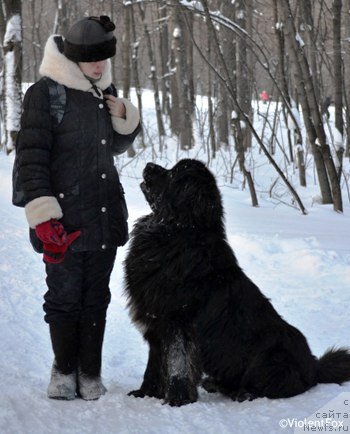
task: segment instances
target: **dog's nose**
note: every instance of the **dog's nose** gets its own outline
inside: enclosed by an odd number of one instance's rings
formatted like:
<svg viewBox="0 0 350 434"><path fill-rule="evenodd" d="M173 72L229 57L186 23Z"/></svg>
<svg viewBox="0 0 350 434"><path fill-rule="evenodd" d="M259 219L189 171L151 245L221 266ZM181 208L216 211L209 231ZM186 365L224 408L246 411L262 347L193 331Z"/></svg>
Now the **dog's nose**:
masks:
<svg viewBox="0 0 350 434"><path fill-rule="evenodd" d="M145 168L145 169L150 170L156 169L154 168L157 167L157 165L151 162L148 162Z"/></svg>

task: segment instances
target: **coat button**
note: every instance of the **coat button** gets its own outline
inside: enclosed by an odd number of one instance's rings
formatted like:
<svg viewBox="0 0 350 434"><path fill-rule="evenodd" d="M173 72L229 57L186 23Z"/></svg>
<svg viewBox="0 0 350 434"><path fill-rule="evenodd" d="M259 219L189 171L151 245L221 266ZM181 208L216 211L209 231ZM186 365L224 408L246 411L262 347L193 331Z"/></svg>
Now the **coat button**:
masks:
<svg viewBox="0 0 350 434"><path fill-rule="evenodd" d="M107 176L106 173L102 173L101 176L102 179L106 179Z"/></svg>
<svg viewBox="0 0 350 434"><path fill-rule="evenodd" d="M64 198L65 194L64 196L64 193L59 193L59 198L62 198L60 199Z"/></svg>
<svg viewBox="0 0 350 434"><path fill-rule="evenodd" d="M106 140L104 139L102 139L101 142L101 144L104 144L102 145L106 144Z"/></svg>
<svg viewBox="0 0 350 434"><path fill-rule="evenodd" d="M106 207L102 207L101 210L101 212L105 213L107 210L107 208Z"/></svg>
<svg viewBox="0 0 350 434"><path fill-rule="evenodd" d="M101 247L104 251L105 250L107 246L105 245L107 244L102 244Z"/></svg>
<svg viewBox="0 0 350 434"><path fill-rule="evenodd" d="M104 106L101 102L99 105L100 110L101 109L105 108L104 107Z"/></svg>

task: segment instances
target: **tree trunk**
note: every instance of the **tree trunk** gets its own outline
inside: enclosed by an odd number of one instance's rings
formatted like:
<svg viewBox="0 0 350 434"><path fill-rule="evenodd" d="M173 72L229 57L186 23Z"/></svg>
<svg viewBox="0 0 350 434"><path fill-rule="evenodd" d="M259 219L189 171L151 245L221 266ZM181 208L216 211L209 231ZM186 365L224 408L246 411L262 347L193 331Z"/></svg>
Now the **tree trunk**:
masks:
<svg viewBox="0 0 350 434"><path fill-rule="evenodd" d="M188 83L189 95L190 109L192 114L196 113L195 112L196 102L195 90L194 77L194 67L193 46L192 42L188 31L185 32L186 38L185 43L186 43L187 59L187 65L186 72L188 76ZM193 28L194 23L194 19L193 14L188 12L184 12L187 17L187 21L190 28ZM185 25L183 30L185 31Z"/></svg>
<svg viewBox="0 0 350 434"><path fill-rule="evenodd" d="M294 76L296 83L299 97L302 108L304 121L308 136L313 152L323 203L333 203L336 210L341 210L342 207L339 183L334 184L334 177L328 181L326 166L328 168L333 163L323 127L321 116L314 93L313 83L301 40L296 31L294 25L292 12L290 6L289 0L282 0L280 3L285 23L284 27L285 37L289 45L289 51L294 67ZM332 182L332 192L329 181ZM325 157L328 152L330 157ZM336 172L334 167L333 174Z"/></svg>
<svg viewBox="0 0 350 434"><path fill-rule="evenodd" d="M217 116L217 135L218 147L223 147L224 149L228 149L229 143L229 138L230 126L229 122L232 109L227 93L227 89L223 83L219 82L218 87ZM220 40L224 57L228 64L228 69L232 73L231 80L234 81L236 55L235 54L235 39L234 34L231 30L224 28L220 28ZM233 20L235 15L233 6L225 1L221 3L220 8L221 13L226 17ZM225 72L221 71L222 75Z"/></svg>
<svg viewBox="0 0 350 434"><path fill-rule="evenodd" d="M291 162L295 161L294 160L293 152L292 133L294 138L296 156L298 167L300 185L306 187L306 178L305 165L303 141L302 135L299 124L295 118L292 119L293 125L292 132L287 119L293 114L292 109L293 106L299 112L297 103L293 104L290 95L287 77L288 77L288 74L285 62L286 55L285 48L285 42L283 30L280 24L280 19L278 7L278 1L274 0L274 12L275 32L277 41L278 55L278 73L277 77L283 96L289 107L287 108L285 104L283 106L283 113L285 125L288 129L288 142Z"/></svg>
<svg viewBox="0 0 350 434"><path fill-rule="evenodd" d="M336 211L342 212L343 209L340 185L337 173L326 136L318 103L307 59L305 55L303 43L300 39L299 35L295 30L289 0L284 0L281 2L284 13L284 17L286 21L286 30L288 33L288 38L291 48L292 54L295 58L297 69L300 67L300 75L302 81L298 90L301 90L301 84L305 82L305 98L299 93L302 105L306 102L306 108L309 107L309 114L315 130L317 139L317 145L315 144L320 149L329 179L328 188L330 183L331 189L330 197L324 197L324 203L332 203ZM326 186L324 183L323 188Z"/></svg>
<svg viewBox="0 0 350 434"><path fill-rule="evenodd" d="M344 50L344 92L346 103L346 109L345 113L346 117L346 136L347 140L346 143L345 156L350 157L350 0L345 0L345 8L344 6L345 14L344 33L345 42L343 46Z"/></svg>
<svg viewBox="0 0 350 434"><path fill-rule="evenodd" d="M178 136L180 135L181 127L181 121L180 112L179 105L180 107L179 97L179 93L177 75L177 67L176 63L177 53L176 54L177 48L177 43L173 32L173 37L171 46L170 65L171 76L170 80L171 94L171 108L170 117L171 129L172 133ZM175 28L174 32L177 30Z"/></svg>
<svg viewBox="0 0 350 434"><path fill-rule="evenodd" d="M138 67L138 62L139 60L138 55L139 41L137 38L135 20L134 14L134 10L131 4L128 4L127 7L129 10L131 20L132 36L133 40L132 47L132 63L131 61L134 84L138 101L138 108L140 115L141 123L143 118L142 92L139 76ZM140 142L143 149L145 146L144 133L143 128L141 128L140 135ZM128 155L132 157L135 151L133 149Z"/></svg>
<svg viewBox="0 0 350 434"><path fill-rule="evenodd" d="M300 13L301 19L300 27L302 34L305 38L307 51L308 55L309 63L311 71L315 93L317 100L319 106L320 103L320 92L321 86L319 82L319 76L317 56L317 48L315 42L314 26L313 17L313 5L311 0L299 0Z"/></svg>
<svg viewBox="0 0 350 434"><path fill-rule="evenodd" d="M70 25L70 10L71 4L67 1L69 0L56 0L56 17L54 29L53 33L57 33L63 35L65 35L69 29Z"/></svg>
<svg viewBox="0 0 350 434"><path fill-rule="evenodd" d="M15 148L15 143L18 132L20 129L20 119L22 108L21 88L22 80L22 31L21 0L12 0L6 2L6 28L3 45L4 63L4 80L3 84L4 104L4 117L5 141L3 145L8 154Z"/></svg>
<svg viewBox="0 0 350 434"><path fill-rule="evenodd" d="M247 121L246 129L251 130L252 124L249 117L236 99L227 65L222 53L214 25L211 19L207 0L200 0L204 10L208 28L208 32L212 38L218 60L221 65L227 85L230 90L230 95L233 100L234 107L238 116L233 119L233 127L235 142L235 147L241 170L245 180L247 180L250 192L252 202L252 206L258 206L258 202L253 179L250 172L245 165L245 153L243 137L240 119L244 118L244 121Z"/></svg>
<svg viewBox="0 0 350 434"><path fill-rule="evenodd" d="M208 165L211 158L215 160L216 154L216 144L215 140L214 121L213 109L212 94L212 76L210 67L208 65L208 116L209 132L208 155ZM207 52L207 57L209 62L213 61L212 60L211 49L211 42L212 38L210 29L208 29Z"/></svg>
<svg viewBox="0 0 350 434"><path fill-rule="evenodd" d="M246 41L243 37L238 45L238 61L237 68L238 74L237 79L239 83L238 90L238 101L245 114L252 120L252 105L251 103L252 97L251 68L251 58L248 51ZM239 26L250 34L252 29L251 27L252 5L251 0L239 0L236 4L237 10L237 22ZM244 127L240 129L241 133L239 140L242 140L243 148L245 150L249 149L251 145L252 136L249 128Z"/></svg>
<svg viewBox="0 0 350 434"><path fill-rule="evenodd" d="M171 76L170 67L169 40L169 27L168 10L166 5L161 5L158 10L160 25L160 32L159 36L160 40L160 53L161 67L162 79L161 83L162 93L162 109L163 113L169 116L171 111L170 98L170 74Z"/></svg>
<svg viewBox="0 0 350 434"><path fill-rule="evenodd" d="M122 54L123 76L123 98L129 98L130 94L131 72L131 67L130 63L131 55L130 57L131 39L131 8L124 4L123 10L124 14L124 22L125 28L122 37Z"/></svg>
<svg viewBox="0 0 350 434"><path fill-rule="evenodd" d="M335 142L334 142L336 153L336 165L339 181L340 181L342 170L342 163L344 151L343 138L343 132L344 128L343 121L343 100L342 96L343 84L342 63L341 42L341 20L342 0L333 0L333 43L334 87L335 122Z"/></svg>
<svg viewBox="0 0 350 434"><path fill-rule="evenodd" d="M189 79L189 75L187 61L187 54L185 42L185 27L180 6L176 6L175 9L176 28L174 32L174 38L176 46L177 62L176 60L177 68L177 72L179 96L179 112L181 125L180 136L180 143L181 149L187 150L192 148L193 144L192 123L192 112L190 98Z"/></svg>
<svg viewBox="0 0 350 434"><path fill-rule="evenodd" d="M154 91L154 97L156 113L158 130L159 138L159 148L162 152L163 144L163 139L165 135L165 130L163 122L162 115L160 100L158 81L156 71L157 71L156 62L154 51L152 45L152 41L149 29L147 23L145 15L145 11L143 5L139 2L139 11L142 19L147 47L148 56L150 65L150 76Z"/></svg>

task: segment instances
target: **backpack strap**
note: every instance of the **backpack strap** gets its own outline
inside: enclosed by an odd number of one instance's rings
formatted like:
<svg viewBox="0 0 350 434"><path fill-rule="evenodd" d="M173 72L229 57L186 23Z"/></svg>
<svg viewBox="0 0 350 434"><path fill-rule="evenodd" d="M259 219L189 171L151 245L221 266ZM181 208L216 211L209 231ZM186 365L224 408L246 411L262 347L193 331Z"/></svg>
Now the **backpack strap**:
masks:
<svg viewBox="0 0 350 434"><path fill-rule="evenodd" d="M50 113L54 127L57 127L61 122L63 118L65 112L66 104L66 91L64 86L48 77L43 77L47 84L48 85L50 102Z"/></svg>

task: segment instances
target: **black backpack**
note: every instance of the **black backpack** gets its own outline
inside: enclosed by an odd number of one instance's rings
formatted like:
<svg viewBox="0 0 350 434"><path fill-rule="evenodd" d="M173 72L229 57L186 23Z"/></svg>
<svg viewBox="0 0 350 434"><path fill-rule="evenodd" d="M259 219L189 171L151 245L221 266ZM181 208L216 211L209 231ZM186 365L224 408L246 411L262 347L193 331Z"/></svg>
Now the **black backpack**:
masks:
<svg viewBox="0 0 350 434"><path fill-rule="evenodd" d="M47 77L42 77L47 83L49 91L50 107L50 115L52 119L52 123L53 127L57 127L61 122L63 118L65 110L66 104L66 91L64 86L51 79ZM13 205L20 207L25 207L24 194L23 190L21 187L18 176L19 172L19 164L17 152L16 153L13 169L12 176L12 201ZM20 130L17 135L16 146L16 152L17 150L17 141L20 134Z"/></svg>

